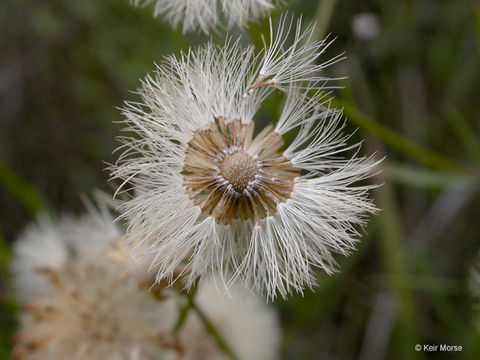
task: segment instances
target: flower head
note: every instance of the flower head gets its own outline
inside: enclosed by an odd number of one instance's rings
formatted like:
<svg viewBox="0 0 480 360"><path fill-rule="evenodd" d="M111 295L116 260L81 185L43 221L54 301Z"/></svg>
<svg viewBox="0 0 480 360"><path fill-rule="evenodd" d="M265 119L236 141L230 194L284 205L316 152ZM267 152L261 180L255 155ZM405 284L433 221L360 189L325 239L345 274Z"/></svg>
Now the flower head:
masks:
<svg viewBox="0 0 480 360"><path fill-rule="evenodd" d="M157 353L166 348L175 348L180 346L178 342L166 333L172 323L171 313L164 308L165 304L158 304L148 293L140 291L132 278L126 279L119 276L119 267L109 263L102 262L97 260L76 259L68 262L59 270L44 269L39 272L48 279L51 289L49 295L32 298L24 307L24 315L20 331L15 338L14 359L23 360L47 359L51 360L80 359L131 360L158 359Z"/></svg>
<svg viewBox="0 0 480 360"><path fill-rule="evenodd" d="M123 266L108 259L112 246L120 234L107 212L92 212L79 218L64 216L57 222L43 218L38 224L30 225L15 246L14 269L16 286L22 296L24 306L19 333L15 337L14 360L61 360L68 359L143 360L158 359L157 354L167 348L175 350L181 345L167 333L173 324L172 301L165 301L159 304L146 292L140 290L135 276L128 276Z"/></svg>
<svg viewBox="0 0 480 360"><path fill-rule="evenodd" d="M376 210L368 198L369 185L357 185L358 181L370 176L376 163L373 159L358 156L358 145L346 145L349 137L342 133L342 113L328 107L321 89L326 80L320 73L324 66L315 64L327 43L319 41L300 47L299 42L312 37L313 28L302 34L298 24L293 46L283 49L291 24L282 17L278 38L272 35L272 44L257 56L252 47L242 48L238 42L228 42L221 48L210 43L178 57L170 56L157 69L155 77L148 76L140 89L141 103L127 103L124 112L129 129L139 136L122 138L124 150L113 170L114 175L125 180L120 190L129 183L135 194L120 204L119 209L129 223L127 238L132 241L142 239L156 255L152 267L157 270L157 280L172 279L179 264L188 264L187 284L191 284L200 275L209 271L220 275L227 288L234 279L239 278L252 287L273 297L277 292L284 296L293 289L300 290L315 283L315 267L319 267L330 273L335 269L334 253L348 254L353 248L358 234L356 226L364 223L366 215ZM260 129L255 116L267 96L278 89L286 95L285 104L279 120ZM292 140L285 144L284 137L288 132ZM354 156L345 158L348 151L353 151Z"/></svg>
<svg viewBox="0 0 480 360"><path fill-rule="evenodd" d="M133 4L137 6L142 4L146 5L154 2L154 16L163 15L175 27L181 26L184 32L189 32L199 30L207 34L221 23L222 18L226 19L225 27L230 28L235 25L244 28L249 21L255 21L262 17L266 16L281 0L132 0Z"/></svg>

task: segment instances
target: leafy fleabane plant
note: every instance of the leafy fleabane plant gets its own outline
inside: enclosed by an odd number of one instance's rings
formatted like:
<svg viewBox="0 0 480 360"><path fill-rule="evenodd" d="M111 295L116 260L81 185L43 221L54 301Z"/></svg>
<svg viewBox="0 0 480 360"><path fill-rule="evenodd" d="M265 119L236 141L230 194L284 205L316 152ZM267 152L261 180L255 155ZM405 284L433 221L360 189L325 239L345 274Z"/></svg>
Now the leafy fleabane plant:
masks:
<svg viewBox="0 0 480 360"><path fill-rule="evenodd" d="M249 21L256 21L266 16L278 5L284 1L280 0L131 0L131 3L137 6L153 4L154 8L154 16L163 16L174 28L181 27L184 33L195 31L200 31L207 34L220 27L229 29L236 25L244 29Z"/></svg>
<svg viewBox="0 0 480 360"><path fill-rule="evenodd" d="M278 29L272 31L270 44L258 54L252 46L244 48L239 42L228 40L222 47L209 43L180 55L167 57L152 76L147 76L139 89L141 102L127 102L123 110L127 130L136 134L122 138L122 152L116 165L112 166L113 176L124 180L118 192L133 191L128 199L121 201L118 208L129 223L127 238L132 241L141 239L155 255L152 263L158 281L175 281L179 274L175 271L182 265L185 270L180 276L188 288L200 275L211 272L220 277L226 289L238 277L251 288L265 293L272 298L279 294L284 297L293 290L300 291L315 284L315 268L321 268L330 274L336 270L335 253L349 255L359 237L358 226L364 225L368 214L376 210L367 194L372 185L357 184L372 175L378 162L372 157L359 157L359 144L348 144L349 136L343 133L342 111L329 108L325 95L330 81L321 73L324 68L340 60L340 56L320 64L316 63L330 42L313 40L313 26L302 32L300 20L295 27L292 18L282 16ZM270 124L260 130L256 124L255 117L265 99L275 91L282 91L286 97L283 110L275 125ZM289 131L296 134L286 145L283 136ZM290 33L293 33L293 44L286 46Z"/></svg>

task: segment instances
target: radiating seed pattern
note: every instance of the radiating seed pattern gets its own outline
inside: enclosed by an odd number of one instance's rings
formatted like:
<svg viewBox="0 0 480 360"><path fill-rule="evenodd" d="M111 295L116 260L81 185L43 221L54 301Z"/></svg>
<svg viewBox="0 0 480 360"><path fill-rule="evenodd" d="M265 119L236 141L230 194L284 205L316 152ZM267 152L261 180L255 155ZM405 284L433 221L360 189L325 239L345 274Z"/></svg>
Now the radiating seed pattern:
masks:
<svg viewBox="0 0 480 360"><path fill-rule="evenodd" d="M242 124L241 120L235 119L229 121L225 117L219 116L213 121L208 129L195 131L192 138L187 147L183 170L184 179L183 183L195 205L200 206L203 211L215 218L217 223L228 225L235 219L252 220L258 225L261 220L276 213L277 206L289 198L294 186L294 179L300 175L300 170L295 168L278 150L284 145L282 137L274 131L274 127L270 124L263 129L254 139L253 135L254 123Z"/></svg>

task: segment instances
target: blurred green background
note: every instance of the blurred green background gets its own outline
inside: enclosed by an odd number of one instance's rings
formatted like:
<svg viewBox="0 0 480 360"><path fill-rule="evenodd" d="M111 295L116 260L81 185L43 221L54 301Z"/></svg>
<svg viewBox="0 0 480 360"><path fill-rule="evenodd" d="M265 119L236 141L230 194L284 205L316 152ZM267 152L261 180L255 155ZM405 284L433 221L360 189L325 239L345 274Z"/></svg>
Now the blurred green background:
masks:
<svg viewBox="0 0 480 360"><path fill-rule="evenodd" d="M323 59L345 52L348 59L327 69L330 76L349 76L336 93L335 106L344 107L350 129L360 128L352 141L365 139L365 151L387 156L377 180L385 185L373 193L381 213L371 219L357 251L349 258L338 258L342 271L333 277L320 273L317 289L274 304L280 310L284 335L282 349L284 359L480 359L479 300L469 295L468 278L471 267L477 260L480 243L480 203L479 199L480 159L480 2L464 0L287 0L274 16L287 9L303 15L305 20L318 22L317 37L330 33L337 38ZM24 225L42 210L80 212L83 208L79 195L95 188L111 191L105 162L113 163L120 118L119 109L125 99L136 100L134 92L139 82L163 56L205 42L209 37L173 31L162 19L153 19L153 7L136 8L129 6L128 0L3 0L0 4L0 322L0 359L9 359L10 337L14 331L16 306L8 291L9 246ZM462 345L461 353L415 352L414 345L427 344ZM250 25L242 40L260 45L262 32L267 34L268 21ZM273 98L261 116L274 120L280 108L279 99ZM224 35L220 31L212 37L218 43L223 42Z"/></svg>

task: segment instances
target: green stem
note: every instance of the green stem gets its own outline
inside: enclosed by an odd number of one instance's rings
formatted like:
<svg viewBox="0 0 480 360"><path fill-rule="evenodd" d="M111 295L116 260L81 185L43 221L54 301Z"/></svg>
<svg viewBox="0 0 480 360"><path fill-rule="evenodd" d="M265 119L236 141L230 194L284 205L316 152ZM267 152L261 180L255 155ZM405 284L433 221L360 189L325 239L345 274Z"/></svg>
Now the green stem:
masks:
<svg viewBox="0 0 480 360"><path fill-rule="evenodd" d="M181 329L185 322L190 311L194 306L194 300L197 292L198 286L198 280L197 280L190 291L187 295L187 303L180 311L179 316L177 322L174 327L174 332L178 332Z"/></svg>
<svg viewBox="0 0 480 360"><path fill-rule="evenodd" d="M238 360L238 358L235 354L231 349L223 338L201 309L197 305L193 304L193 306L198 316L203 323L205 327L210 334L214 339L220 349L224 351L227 356L232 360Z"/></svg>
<svg viewBox="0 0 480 360"><path fill-rule="evenodd" d="M184 307L180 311L179 316L177 322L174 327L174 333L179 332L183 325L184 325L188 315L193 308L200 319L203 323L206 329L216 342L219 348L232 360L238 360L238 358L230 348L226 342L211 322L204 313L195 303L195 297L197 293L198 289L198 284L199 280L197 280L188 294L184 294L187 296L187 302Z"/></svg>

